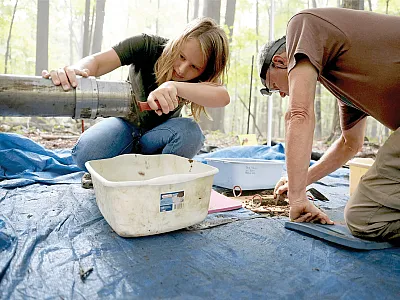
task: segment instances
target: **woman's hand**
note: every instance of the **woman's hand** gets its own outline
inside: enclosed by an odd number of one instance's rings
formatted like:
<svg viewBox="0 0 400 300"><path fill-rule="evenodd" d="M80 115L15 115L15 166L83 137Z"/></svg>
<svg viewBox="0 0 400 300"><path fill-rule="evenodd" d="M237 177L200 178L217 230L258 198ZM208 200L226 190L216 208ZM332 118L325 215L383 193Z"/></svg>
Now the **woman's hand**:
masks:
<svg viewBox="0 0 400 300"><path fill-rule="evenodd" d="M74 89L77 85L77 82L76 75L79 75L83 77L88 77L89 75L89 70L87 69L78 69L72 66L65 66L67 67L57 69L55 70L51 70L49 73L47 70L43 70L42 73L42 77L47 79L51 78L52 81L54 85L62 85L63 89L67 91L71 89L71 85Z"/></svg>
<svg viewBox="0 0 400 300"><path fill-rule="evenodd" d="M147 102L149 105L159 116L163 114L167 114L175 109L178 105L178 100L177 95L178 91L176 86L173 81L167 81L159 86L159 87L150 93L148 97ZM159 110L157 103L154 101L158 101L161 108Z"/></svg>

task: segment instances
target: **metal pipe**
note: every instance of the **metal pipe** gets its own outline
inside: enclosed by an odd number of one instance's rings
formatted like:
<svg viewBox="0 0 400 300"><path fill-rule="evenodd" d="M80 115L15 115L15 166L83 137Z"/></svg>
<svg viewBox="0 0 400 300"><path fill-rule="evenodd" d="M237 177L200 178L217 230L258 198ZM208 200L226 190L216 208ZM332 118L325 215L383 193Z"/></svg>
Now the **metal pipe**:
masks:
<svg viewBox="0 0 400 300"><path fill-rule="evenodd" d="M0 116L16 116L71 117L77 119L94 119L98 117L125 117L129 115L136 106L131 84L128 82L98 80L93 77L83 78L78 78L78 86L74 89L68 91L64 91L61 86L55 86L50 79L45 79L39 76L30 76L6 75L2 74L0 77Z"/></svg>

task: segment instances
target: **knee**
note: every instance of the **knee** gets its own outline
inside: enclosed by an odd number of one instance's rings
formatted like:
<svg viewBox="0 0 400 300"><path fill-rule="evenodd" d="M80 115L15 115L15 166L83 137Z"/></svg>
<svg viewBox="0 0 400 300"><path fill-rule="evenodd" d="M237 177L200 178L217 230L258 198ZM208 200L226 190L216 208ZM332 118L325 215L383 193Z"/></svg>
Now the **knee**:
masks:
<svg viewBox="0 0 400 300"><path fill-rule="evenodd" d="M171 120L169 124L169 129L173 134L169 136L168 141L162 152L162 153L166 153L178 155L183 157L190 158L194 157L199 151L203 145L205 138L201 130L199 125L193 120L189 118L176 118L175 120Z"/></svg>
<svg viewBox="0 0 400 300"><path fill-rule="evenodd" d="M132 137L131 132L123 120L116 118L108 118L92 126L81 135L78 141L72 150L72 156L73 160L78 167L83 170L86 170L85 163L91 160L107 158L113 157L125 153L129 153L132 147Z"/></svg>
<svg viewBox="0 0 400 300"><path fill-rule="evenodd" d="M195 144L200 148L203 146L205 138L201 129L197 122L191 119L187 118L186 119L186 129L187 130L183 131L184 135L183 138L185 138L191 141Z"/></svg>
<svg viewBox="0 0 400 300"><path fill-rule="evenodd" d="M86 161L91 160L83 153L89 153L84 149L86 148L84 143L81 143L81 140L78 140L78 141L72 149L71 153L74 163L82 170L87 171L86 167L85 166Z"/></svg>
<svg viewBox="0 0 400 300"><path fill-rule="evenodd" d="M350 230L351 232L355 228L354 225L359 223L360 220L359 219L356 215L357 210L355 208L351 203L351 200L349 200L349 201L346 205L344 211L344 218L346 223Z"/></svg>
<svg viewBox="0 0 400 300"><path fill-rule="evenodd" d="M185 150L184 157L191 158L196 155L201 148L204 144L205 138L200 127L197 122L189 118L185 118L185 130L180 131L177 136L181 140L180 144L184 145Z"/></svg>
<svg viewBox="0 0 400 300"><path fill-rule="evenodd" d="M365 196L357 190L350 199L345 207L344 214L344 218L348 227L352 234L356 236L362 234L368 226L369 217L371 216L372 212L370 207L363 205L363 203L367 203L369 199L364 199Z"/></svg>

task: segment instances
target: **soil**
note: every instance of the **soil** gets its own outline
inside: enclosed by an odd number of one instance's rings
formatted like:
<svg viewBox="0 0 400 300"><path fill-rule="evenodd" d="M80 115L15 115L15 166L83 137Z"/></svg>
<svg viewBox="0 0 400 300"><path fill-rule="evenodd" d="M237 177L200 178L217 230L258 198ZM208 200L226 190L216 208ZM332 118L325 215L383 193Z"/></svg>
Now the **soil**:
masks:
<svg viewBox="0 0 400 300"><path fill-rule="evenodd" d="M54 150L55 149L70 149L74 146L77 141L79 137L79 134L75 135L75 136L70 134L70 133L63 135L64 134L50 135L47 134L45 135L39 133L27 133L23 135L29 138L48 149Z"/></svg>

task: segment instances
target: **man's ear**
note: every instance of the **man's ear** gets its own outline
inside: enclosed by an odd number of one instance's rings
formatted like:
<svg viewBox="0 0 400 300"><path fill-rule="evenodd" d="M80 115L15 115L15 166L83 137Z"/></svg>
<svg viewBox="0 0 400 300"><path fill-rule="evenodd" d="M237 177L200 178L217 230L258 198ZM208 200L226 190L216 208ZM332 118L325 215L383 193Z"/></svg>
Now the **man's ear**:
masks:
<svg viewBox="0 0 400 300"><path fill-rule="evenodd" d="M287 68L287 58L286 53L283 52L282 54L278 54L273 56L272 62L274 63L275 67L280 68Z"/></svg>

